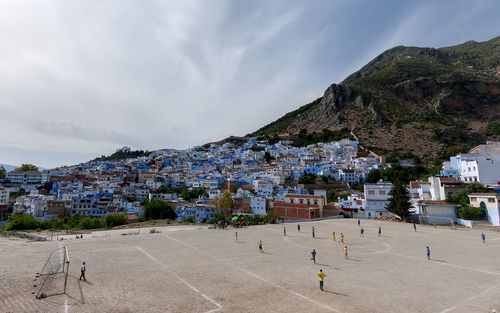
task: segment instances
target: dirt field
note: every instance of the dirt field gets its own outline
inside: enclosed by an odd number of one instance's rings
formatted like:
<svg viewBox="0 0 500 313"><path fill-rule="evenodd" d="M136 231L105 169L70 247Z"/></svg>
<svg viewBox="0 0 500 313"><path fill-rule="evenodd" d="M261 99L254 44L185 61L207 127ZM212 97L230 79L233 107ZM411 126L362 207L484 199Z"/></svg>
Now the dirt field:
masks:
<svg viewBox="0 0 500 313"><path fill-rule="evenodd" d="M122 235L139 231L135 229L93 232L77 240L73 235L62 241L30 242L26 240L0 237L0 312L7 312L293 312L491 312L500 311L500 233L486 232L486 244L481 243L480 230L439 228L428 226L417 226L417 232L408 224L362 220L361 226L365 228L365 237L361 239L356 220L326 220L318 222L301 223L301 233L297 233L296 224L287 224L287 237L283 236L283 225L270 225L236 229L217 230L190 226L156 227L162 233L150 233L148 229L142 229L139 235ZM34 280L51 251L61 246L68 247L71 262L67 293L38 300L34 295L42 279ZM321 268L326 274L324 292L320 291L316 274ZM87 263L87 281L78 281L82 261ZM341 232L345 233L345 242L348 247L349 259L344 259L343 246L339 241ZM313 248L317 251L317 264L310 261L310 253ZM431 262L426 259L426 245L431 248ZM259 253L257 242L263 240L264 253ZM311 236L311 226L316 227L316 239ZM379 224L382 228L382 237L376 236ZM331 234L335 230L338 242L332 241ZM238 231L238 241L233 235Z"/></svg>

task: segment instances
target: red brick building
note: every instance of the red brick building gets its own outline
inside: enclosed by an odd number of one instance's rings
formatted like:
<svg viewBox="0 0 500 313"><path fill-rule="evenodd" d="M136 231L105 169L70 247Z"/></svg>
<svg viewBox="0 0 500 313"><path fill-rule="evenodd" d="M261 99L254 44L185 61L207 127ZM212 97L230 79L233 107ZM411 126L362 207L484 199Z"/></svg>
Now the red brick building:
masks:
<svg viewBox="0 0 500 313"><path fill-rule="evenodd" d="M282 219L287 220L292 220L296 219L297 220L305 219L320 218L320 210L318 205L311 204L297 203L293 203L282 201L274 201L273 211Z"/></svg>

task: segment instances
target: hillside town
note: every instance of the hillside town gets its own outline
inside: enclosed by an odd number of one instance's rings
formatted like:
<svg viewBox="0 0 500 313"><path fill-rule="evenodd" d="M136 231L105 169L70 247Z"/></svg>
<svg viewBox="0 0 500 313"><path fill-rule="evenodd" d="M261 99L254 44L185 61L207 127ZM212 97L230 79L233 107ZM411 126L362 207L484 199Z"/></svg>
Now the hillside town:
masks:
<svg viewBox="0 0 500 313"><path fill-rule="evenodd" d="M40 171L14 171L6 173L0 181L0 219L5 220L15 212L33 216L40 221L54 218L69 218L76 215L90 217L104 217L110 214L125 213L129 223L137 222L144 213L144 202L158 199L170 203L175 210L178 221L190 220L199 223L211 221L218 209L212 200L228 193L232 200L231 216L264 216L271 212L282 221L315 219L342 216L362 219L394 216L387 209L394 183L380 179L369 182L369 172L394 167L394 163L387 163L384 157L363 150L356 141L345 139L335 142L314 144L304 147L294 147L291 142L281 141L272 145L255 137L240 145L231 143L213 144L182 150L167 149L144 153L137 157L114 160L103 158L76 165ZM500 142L489 142L452 157L443 163L439 173L417 181L411 181L407 186L411 201L411 217L416 220L440 224L463 221L457 217L458 204L448 200L466 190L468 184L481 184L484 192L467 194L470 205L484 210L483 220L500 227ZM123 147L115 152L126 156L133 152L130 147ZM398 162L397 166L411 167L416 165L409 160Z"/></svg>

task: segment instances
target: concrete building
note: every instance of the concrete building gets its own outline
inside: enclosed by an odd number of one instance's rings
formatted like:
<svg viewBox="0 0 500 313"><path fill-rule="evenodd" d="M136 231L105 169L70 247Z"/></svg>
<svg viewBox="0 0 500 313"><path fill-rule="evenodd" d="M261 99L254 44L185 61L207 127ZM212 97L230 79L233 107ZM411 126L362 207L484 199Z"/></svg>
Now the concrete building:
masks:
<svg viewBox="0 0 500 313"><path fill-rule="evenodd" d="M12 183L17 184L23 184L32 185L41 184L42 182L42 172L29 171L27 172L11 172L7 173L5 178Z"/></svg>
<svg viewBox="0 0 500 313"><path fill-rule="evenodd" d="M441 224L449 224L456 221L456 213L457 205L443 201L425 200L419 200L418 203L418 210L425 223L434 224L432 223Z"/></svg>
<svg viewBox="0 0 500 313"><path fill-rule="evenodd" d="M431 176L433 177L429 177L429 186L432 200L437 201L442 201L446 200L446 198L450 196L455 195L461 191L465 188L465 184L457 178L449 177L435 176Z"/></svg>
<svg viewBox="0 0 500 313"><path fill-rule="evenodd" d="M364 184L365 206L365 218L371 218L379 216L390 216L394 214L388 212L386 208L390 198L389 192L390 192L393 186L391 182L386 182L380 181L374 184Z"/></svg>
<svg viewBox="0 0 500 313"><path fill-rule="evenodd" d="M10 192L11 191L7 188L3 188L5 187L0 186L0 204L8 204Z"/></svg>
<svg viewBox="0 0 500 313"><path fill-rule="evenodd" d="M483 208L487 210L488 220L493 225L500 226L500 194L496 193L472 193L468 195L470 201L470 205L474 207L478 207Z"/></svg>

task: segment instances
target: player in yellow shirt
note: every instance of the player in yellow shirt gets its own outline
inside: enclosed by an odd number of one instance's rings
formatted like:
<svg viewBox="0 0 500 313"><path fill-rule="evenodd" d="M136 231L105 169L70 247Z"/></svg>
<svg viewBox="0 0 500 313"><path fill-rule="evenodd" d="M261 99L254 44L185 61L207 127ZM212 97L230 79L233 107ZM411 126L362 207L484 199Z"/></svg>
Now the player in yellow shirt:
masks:
<svg viewBox="0 0 500 313"><path fill-rule="evenodd" d="M347 246L345 246L344 249L345 259L348 259L348 255Z"/></svg>
<svg viewBox="0 0 500 313"><path fill-rule="evenodd" d="M263 253L263 245L262 241L259 241L258 245L259 247L259 252L262 253Z"/></svg>
<svg viewBox="0 0 500 313"><path fill-rule="evenodd" d="M238 239L238 234L239 233L235 232L235 241L239 240Z"/></svg>
<svg viewBox="0 0 500 313"><path fill-rule="evenodd" d="M336 236L334 231L332 234L332 237L333 241L336 241Z"/></svg>
<svg viewBox="0 0 500 313"><path fill-rule="evenodd" d="M345 234L341 233L341 242L344 243L344 235Z"/></svg>
<svg viewBox="0 0 500 313"><path fill-rule="evenodd" d="M326 277L326 274L323 273L321 268L320 270L317 274L318 278L319 276L320 290L323 291L324 277Z"/></svg>

